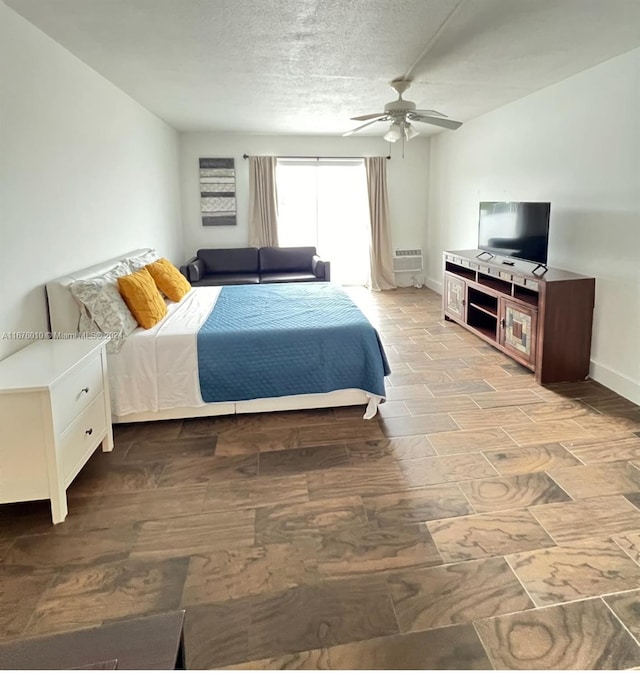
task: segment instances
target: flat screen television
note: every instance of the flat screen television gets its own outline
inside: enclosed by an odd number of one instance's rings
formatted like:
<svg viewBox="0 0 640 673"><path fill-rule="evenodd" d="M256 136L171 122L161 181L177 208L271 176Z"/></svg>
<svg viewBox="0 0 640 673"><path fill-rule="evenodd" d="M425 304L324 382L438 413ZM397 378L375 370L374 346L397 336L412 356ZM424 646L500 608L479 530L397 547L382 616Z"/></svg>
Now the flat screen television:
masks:
<svg viewBox="0 0 640 673"><path fill-rule="evenodd" d="M545 266L547 262L548 239L550 214L550 202L480 202L479 207L478 248L489 253L530 261Z"/></svg>

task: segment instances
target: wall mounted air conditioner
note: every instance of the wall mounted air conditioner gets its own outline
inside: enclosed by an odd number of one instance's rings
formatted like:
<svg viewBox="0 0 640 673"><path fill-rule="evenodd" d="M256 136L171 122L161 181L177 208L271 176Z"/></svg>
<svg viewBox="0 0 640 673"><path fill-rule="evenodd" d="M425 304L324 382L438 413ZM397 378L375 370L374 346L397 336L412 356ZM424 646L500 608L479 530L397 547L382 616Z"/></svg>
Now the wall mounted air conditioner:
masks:
<svg viewBox="0 0 640 673"><path fill-rule="evenodd" d="M423 256L422 249L395 249L393 256L393 269L395 273L413 272L422 271L423 267Z"/></svg>

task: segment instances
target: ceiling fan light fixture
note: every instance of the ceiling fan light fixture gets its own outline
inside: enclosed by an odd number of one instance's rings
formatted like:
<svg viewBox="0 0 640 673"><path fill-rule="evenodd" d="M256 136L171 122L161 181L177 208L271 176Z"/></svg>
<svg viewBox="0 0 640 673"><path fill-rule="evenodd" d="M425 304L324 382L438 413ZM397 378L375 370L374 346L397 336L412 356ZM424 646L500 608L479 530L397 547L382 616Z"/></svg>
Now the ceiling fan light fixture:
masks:
<svg viewBox="0 0 640 673"><path fill-rule="evenodd" d="M394 121L387 132L384 136L384 139L389 142L395 142L401 139L403 135L403 131L399 123Z"/></svg>
<svg viewBox="0 0 640 673"><path fill-rule="evenodd" d="M404 135L406 140L408 141L418 135L419 135L419 131L416 130L409 122L405 122L404 127Z"/></svg>

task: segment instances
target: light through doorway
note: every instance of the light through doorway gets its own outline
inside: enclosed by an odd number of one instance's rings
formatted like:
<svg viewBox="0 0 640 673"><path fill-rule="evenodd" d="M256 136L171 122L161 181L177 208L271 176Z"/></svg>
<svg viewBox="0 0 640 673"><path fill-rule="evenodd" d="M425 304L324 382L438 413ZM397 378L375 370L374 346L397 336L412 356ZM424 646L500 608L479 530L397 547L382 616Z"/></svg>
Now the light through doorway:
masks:
<svg viewBox="0 0 640 673"><path fill-rule="evenodd" d="M369 281L370 222L365 165L362 159L279 159L276 168L276 180L278 196L278 237L280 246L315 246L320 256L331 262L331 280L341 285L367 285Z"/></svg>

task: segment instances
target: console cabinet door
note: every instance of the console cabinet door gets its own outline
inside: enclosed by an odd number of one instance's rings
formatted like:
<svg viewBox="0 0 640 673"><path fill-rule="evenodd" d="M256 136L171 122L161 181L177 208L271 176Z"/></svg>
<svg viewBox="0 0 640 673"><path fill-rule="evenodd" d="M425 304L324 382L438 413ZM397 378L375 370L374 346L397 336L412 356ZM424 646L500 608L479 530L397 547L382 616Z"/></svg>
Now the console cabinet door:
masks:
<svg viewBox="0 0 640 673"><path fill-rule="evenodd" d="M535 365L537 328L537 309L524 306L506 299L500 299L500 343L508 353L515 358L529 364Z"/></svg>
<svg viewBox="0 0 640 673"><path fill-rule="evenodd" d="M443 297L444 309L445 314L458 319L462 321L466 321L465 303L466 305L465 297L466 285L465 281L455 276L445 272L445 285Z"/></svg>

